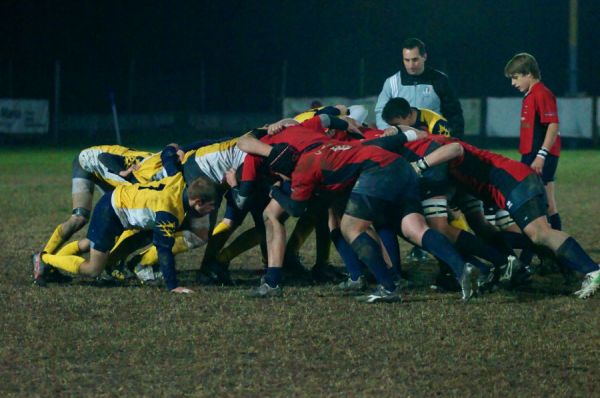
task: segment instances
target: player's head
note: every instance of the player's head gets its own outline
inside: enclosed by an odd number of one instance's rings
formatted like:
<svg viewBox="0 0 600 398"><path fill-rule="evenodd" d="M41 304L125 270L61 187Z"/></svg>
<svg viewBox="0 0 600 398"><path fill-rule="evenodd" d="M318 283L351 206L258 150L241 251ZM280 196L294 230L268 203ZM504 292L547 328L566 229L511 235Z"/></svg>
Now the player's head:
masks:
<svg viewBox="0 0 600 398"><path fill-rule="evenodd" d="M217 199L217 191L214 183L206 177L202 176L197 178L189 184L187 190L189 205L200 215L204 215L213 211L215 207L215 202Z"/></svg>
<svg viewBox="0 0 600 398"><path fill-rule="evenodd" d="M424 42L417 38L409 38L404 41L402 45L402 57L404 66L408 74L413 75L420 75L424 72L427 55L426 48Z"/></svg>
<svg viewBox="0 0 600 398"><path fill-rule="evenodd" d="M536 59L531 55L527 53L519 53L514 56L506 65L504 70L505 76L511 79L511 85L516 88L521 92L526 93L531 89L532 85L541 79L541 74Z"/></svg>
<svg viewBox="0 0 600 398"><path fill-rule="evenodd" d="M516 74L528 75L529 74L534 78L540 80L541 78L541 73L538 64L536 60L531 54L525 53L519 53L514 56L509 60L504 69L504 73L507 78L512 78Z"/></svg>
<svg viewBox="0 0 600 398"><path fill-rule="evenodd" d="M266 159L266 163L269 169L272 173L279 174L290 177L293 171L300 154L298 150L293 146L283 143L281 143L272 145L272 149L269 155Z"/></svg>
<svg viewBox="0 0 600 398"><path fill-rule="evenodd" d="M391 125L411 125L410 117L412 113L412 109L409 103L406 99L400 97L396 97L389 100L384 107L382 113L382 117L385 122Z"/></svg>

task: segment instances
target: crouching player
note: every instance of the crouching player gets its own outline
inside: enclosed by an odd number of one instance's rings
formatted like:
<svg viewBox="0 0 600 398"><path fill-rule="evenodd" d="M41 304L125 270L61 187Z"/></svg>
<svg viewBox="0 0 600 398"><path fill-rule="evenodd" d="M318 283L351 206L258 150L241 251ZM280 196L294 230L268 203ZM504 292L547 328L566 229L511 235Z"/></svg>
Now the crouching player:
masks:
<svg viewBox="0 0 600 398"><path fill-rule="evenodd" d="M172 251L175 232L182 223L186 214L191 217L190 228L202 239L207 240L208 229L195 229L195 220L214 210L214 204L217 197L216 191L208 179L201 177L195 180L187 187L181 174L158 181L146 184L123 185L116 188L113 192L105 194L99 201L94 210L87 236L90 246L90 255L89 260L73 255L61 256L42 252L34 255L33 275L34 285L46 286L45 277L52 267L74 274L92 277L98 276L106 266L110 250L118 236L128 229L153 230L153 244L157 248L161 270L169 290L178 293L191 293L190 289L179 287L175 271L175 263Z"/></svg>
<svg viewBox="0 0 600 398"><path fill-rule="evenodd" d="M78 231L87 224L91 211L95 185L99 186L103 192L110 191L119 185L131 183L128 178L131 174L131 170L143 159L152 155L151 153L139 151L116 145L104 145L87 148L81 151L73 161L72 170L72 198L73 208L72 215L63 223L57 226L42 251L53 254Z"/></svg>
<svg viewBox="0 0 600 398"><path fill-rule="evenodd" d="M600 266L592 260L575 239L564 232L553 229L548 222L546 193L542 181L531 168L524 164L494 153L480 149L460 141L453 142L447 141L445 145L419 161L419 168L425 170L431 166L450 159L449 172L459 187L488 201L493 202L501 209L505 209L528 238L536 245L550 249L562 265L585 275L581 289L574 293L580 298L588 298L600 288Z"/></svg>
<svg viewBox="0 0 600 398"><path fill-rule="evenodd" d="M286 211L293 216L301 216L313 194L319 191L344 193L348 188L352 190L341 221L342 234L352 247L360 260L368 266L375 276L379 284L374 293L358 298L366 303L399 301L399 294L383 255L380 238L371 227L386 224L393 218L393 222L406 238L448 263L455 272L463 288L463 299L468 299L474 294L477 271L472 265L466 263L444 236L427 227L420 206L419 186L417 176L408 163L398 155L380 148L376 141L366 144L329 141L300 154L297 164L287 176L291 176L292 192L290 197L277 187L272 188L272 200L265 210L269 256L269 265L263 284L253 292L254 296L262 297L282 294L278 284L284 249L285 231L282 221ZM336 119L332 118L331 127L345 129L344 125L335 125ZM271 164L271 170L287 175L283 171L274 169L275 164ZM397 140L401 136L381 138Z"/></svg>

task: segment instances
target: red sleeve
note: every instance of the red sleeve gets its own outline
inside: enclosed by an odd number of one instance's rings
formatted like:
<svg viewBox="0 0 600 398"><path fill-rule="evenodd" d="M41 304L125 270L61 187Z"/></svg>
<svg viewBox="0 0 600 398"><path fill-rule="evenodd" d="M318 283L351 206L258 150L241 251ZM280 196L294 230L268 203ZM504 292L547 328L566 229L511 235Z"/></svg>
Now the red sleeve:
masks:
<svg viewBox="0 0 600 398"><path fill-rule="evenodd" d="M540 90L538 95L536 97L536 109L538 114L540 118L540 122L544 124L555 123L559 123L557 104L555 96L548 90Z"/></svg>
<svg viewBox="0 0 600 398"><path fill-rule="evenodd" d="M371 128L367 128L365 129L361 129L362 132L365 138L365 140L369 140L379 138L383 135L383 130L375 129Z"/></svg>
<svg viewBox="0 0 600 398"><path fill-rule="evenodd" d="M291 193L290 198L296 201L302 201L309 200L312 196L312 194L316 187L319 182L314 174L307 170L299 162L295 170L292 174L291 178L292 182L291 189Z"/></svg>
<svg viewBox="0 0 600 398"><path fill-rule="evenodd" d="M263 158L255 155L247 154L244 161L241 181L253 181L257 180L258 174L258 170L261 164L262 164Z"/></svg>
<svg viewBox="0 0 600 398"><path fill-rule="evenodd" d="M306 128L320 132L324 134L326 130L322 127L321 122L321 120L319 116L315 116L301 123L300 125Z"/></svg>

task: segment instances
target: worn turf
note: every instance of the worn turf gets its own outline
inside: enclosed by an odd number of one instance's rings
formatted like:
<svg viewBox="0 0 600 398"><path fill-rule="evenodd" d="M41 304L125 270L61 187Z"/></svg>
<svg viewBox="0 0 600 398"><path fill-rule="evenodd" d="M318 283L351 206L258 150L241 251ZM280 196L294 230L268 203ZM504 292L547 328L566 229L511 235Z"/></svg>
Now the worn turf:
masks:
<svg viewBox="0 0 600 398"><path fill-rule="evenodd" d="M197 287L192 270L197 269L203 250L177 257L183 284L198 290L194 295L178 296L157 288L136 286L99 287L84 280L42 289L31 285L29 254L40 249L56 225L70 215L70 164L76 151L0 150L1 269L0 288L0 396L447 396L597 396L599 392L600 344L599 297L584 301L569 295L580 283L564 284L561 275L537 276L530 288L520 291L494 293L463 304L456 293L436 293L427 289L436 265L405 265L418 286L403 293L403 302L389 305L365 305L335 294L331 285L308 286L289 282L281 299L255 300L244 296L258 282L259 254L255 250L235 260L230 267L240 284L233 288ZM565 152L559 165L557 199L565 230L575 236L596 261L600 261L600 202L600 151ZM314 245L311 238L303 251L306 266L314 262ZM403 255L409 247L402 243Z"/></svg>

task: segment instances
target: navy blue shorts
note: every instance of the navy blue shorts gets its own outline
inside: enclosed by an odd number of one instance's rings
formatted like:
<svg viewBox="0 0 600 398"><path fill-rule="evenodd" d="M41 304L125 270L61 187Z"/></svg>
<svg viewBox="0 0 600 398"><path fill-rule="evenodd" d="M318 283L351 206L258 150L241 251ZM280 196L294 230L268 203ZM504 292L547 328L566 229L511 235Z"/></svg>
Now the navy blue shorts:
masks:
<svg viewBox="0 0 600 398"><path fill-rule="evenodd" d="M506 209L511 214L519 209L523 205L531 199L539 196L544 200L546 200L546 194L545 189L538 175L534 174L530 174L513 188L506 197Z"/></svg>
<svg viewBox="0 0 600 398"><path fill-rule="evenodd" d="M394 203L409 199L415 199L420 202L420 187L418 177L410 165L404 159L400 158L385 167L372 167L366 170L362 171L353 187L352 192L382 199Z"/></svg>
<svg viewBox="0 0 600 398"><path fill-rule="evenodd" d="M345 213L358 218L371 221L378 227L385 226L398 227L399 223L404 216L413 213L422 213L421 200L418 177L406 161L399 159L385 167L367 170L361 173L353 189L346 206Z"/></svg>
<svg viewBox="0 0 600 398"><path fill-rule="evenodd" d="M544 166L542 170L541 178L544 185L555 180L555 174L557 169L559 157L549 154L545 158ZM521 157L521 163L531 165L537 156L537 152L532 152Z"/></svg>
<svg viewBox="0 0 600 398"><path fill-rule="evenodd" d="M511 217L515 222L522 230L530 223L539 217L547 215L547 202L545 194L543 195L538 195L530 199L518 208L517 210L510 212Z"/></svg>
<svg viewBox="0 0 600 398"><path fill-rule="evenodd" d="M545 190L539 176L535 174L531 174L518 184L507 196L506 209L518 226L522 229L532 221L541 216L547 214L547 208L548 204Z"/></svg>
<svg viewBox="0 0 600 398"><path fill-rule="evenodd" d="M101 197L94 209L87 233L87 237L91 242L91 248L106 253L110 251L114 245L116 240L125 230L120 220L112 207L111 202L112 192L108 192Z"/></svg>

